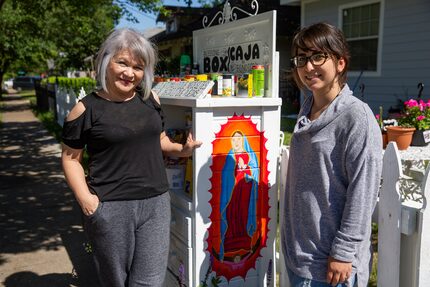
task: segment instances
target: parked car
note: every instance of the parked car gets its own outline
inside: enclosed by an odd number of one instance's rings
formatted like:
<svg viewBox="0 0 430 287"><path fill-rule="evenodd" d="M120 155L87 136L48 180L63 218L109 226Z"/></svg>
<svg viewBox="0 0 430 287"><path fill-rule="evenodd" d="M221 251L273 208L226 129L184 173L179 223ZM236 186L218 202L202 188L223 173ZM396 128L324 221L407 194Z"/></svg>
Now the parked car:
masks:
<svg viewBox="0 0 430 287"><path fill-rule="evenodd" d="M13 78L7 80L6 81L5 79L3 87L7 90L8 89L14 88L13 87Z"/></svg>
<svg viewBox="0 0 430 287"><path fill-rule="evenodd" d="M34 89L34 82L41 79L41 77L37 76L19 76L13 79L13 89L18 90L29 90Z"/></svg>

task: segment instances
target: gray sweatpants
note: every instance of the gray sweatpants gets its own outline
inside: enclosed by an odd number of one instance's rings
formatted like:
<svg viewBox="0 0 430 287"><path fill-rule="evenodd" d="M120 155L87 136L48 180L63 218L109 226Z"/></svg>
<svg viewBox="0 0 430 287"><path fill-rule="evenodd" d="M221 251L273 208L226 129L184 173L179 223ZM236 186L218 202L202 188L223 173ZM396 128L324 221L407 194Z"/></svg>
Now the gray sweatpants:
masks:
<svg viewBox="0 0 430 287"><path fill-rule="evenodd" d="M84 216L84 227L91 243L97 271L101 285L107 287L163 286L166 271L169 247L170 220L171 216L170 203L170 196L168 192L159 196L142 200L101 202L94 214L88 217Z"/></svg>

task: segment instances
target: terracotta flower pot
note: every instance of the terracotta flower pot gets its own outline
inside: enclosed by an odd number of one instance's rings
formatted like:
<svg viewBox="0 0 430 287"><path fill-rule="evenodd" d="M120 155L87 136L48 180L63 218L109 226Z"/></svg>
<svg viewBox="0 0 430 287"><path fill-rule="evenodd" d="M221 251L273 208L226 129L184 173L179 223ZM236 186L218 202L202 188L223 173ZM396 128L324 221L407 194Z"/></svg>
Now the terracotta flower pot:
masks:
<svg viewBox="0 0 430 287"><path fill-rule="evenodd" d="M386 131L382 131L382 135L383 149L385 149L388 143L388 138L387 133Z"/></svg>
<svg viewBox="0 0 430 287"><path fill-rule="evenodd" d="M388 126L387 129L387 134L388 142L392 141L396 142L397 146L399 150L403 150L407 149L410 145L412 141L413 132L417 129L413 128L409 128L398 126Z"/></svg>

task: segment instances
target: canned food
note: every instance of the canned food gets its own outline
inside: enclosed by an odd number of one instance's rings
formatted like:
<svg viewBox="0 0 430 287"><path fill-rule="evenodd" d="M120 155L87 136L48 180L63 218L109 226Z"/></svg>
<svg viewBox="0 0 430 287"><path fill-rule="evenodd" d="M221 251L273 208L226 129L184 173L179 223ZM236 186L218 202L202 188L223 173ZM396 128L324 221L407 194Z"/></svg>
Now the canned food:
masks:
<svg viewBox="0 0 430 287"><path fill-rule="evenodd" d="M208 78L207 74L200 74L196 75L196 80L199 81L207 81L208 79Z"/></svg>
<svg viewBox="0 0 430 287"><path fill-rule="evenodd" d="M195 81L195 76L193 75L185 75L184 80L188 82Z"/></svg>
<svg viewBox="0 0 430 287"><path fill-rule="evenodd" d="M223 77L221 74L217 73L212 73L210 76L211 80L215 83L214 84L212 88L212 93L210 94L220 96L222 95L223 87Z"/></svg>
<svg viewBox="0 0 430 287"><path fill-rule="evenodd" d="M233 96L234 94L234 84L233 75L231 74L225 74L224 73L222 83L223 81L222 95L225 96Z"/></svg>
<svg viewBox="0 0 430 287"><path fill-rule="evenodd" d="M259 97L263 97L264 95L264 87L265 83L264 79L265 77L265 73L264 66L262 65L256 65L252 66L253 86L253 96Z"/></svg>
<svg viewBox="0 0 430 287"><path fill-rule="evenodd" d="M236 96L239 97L249 97L248 91L249 85L249 74L245 74L238 76L237 83L237 91ZM252 97L252 92L251 95Z"/></svg>

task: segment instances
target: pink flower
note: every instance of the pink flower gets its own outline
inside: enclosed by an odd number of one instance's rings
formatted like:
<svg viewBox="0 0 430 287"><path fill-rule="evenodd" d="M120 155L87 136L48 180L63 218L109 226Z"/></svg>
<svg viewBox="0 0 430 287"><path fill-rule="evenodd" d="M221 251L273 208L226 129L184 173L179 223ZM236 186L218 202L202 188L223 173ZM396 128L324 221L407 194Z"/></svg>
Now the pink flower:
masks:
<svg viewBox="0 0 430 287"><path fill-rule="evenodd" d="M421 115L416 118L418 122L419 121L426 119L425 118L425 116Z"/></svg>
<svg viewBox="0 0 430 287"><path fill-rule="evenodd" d="M409 100L404 103L408 108L412 108L413 107L418 106L418 102L416 100L412 99Z"/></svg>
<svg viewBox="0 0 430 287"><path fill-rule="evenodd" d="M380 115L378 114L375 115L375 116L378 121L380 119Z"/></svg>
<svg viewBox="0 0 430 287"><path fill-rule="evenodd" d="M420 111L421 111L425 110L426 106L426 103L422 100L420 100L419 103L419 107Z"/></svg>

